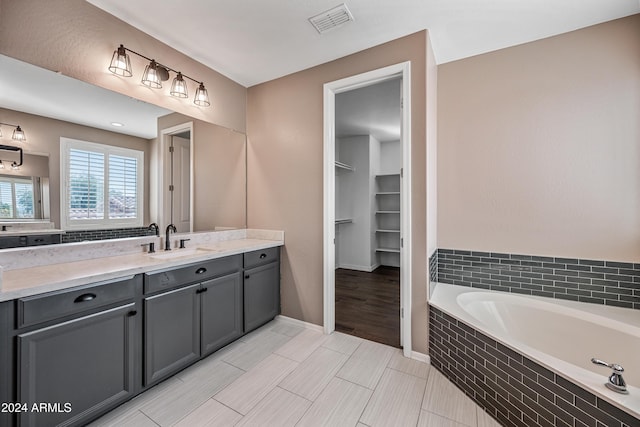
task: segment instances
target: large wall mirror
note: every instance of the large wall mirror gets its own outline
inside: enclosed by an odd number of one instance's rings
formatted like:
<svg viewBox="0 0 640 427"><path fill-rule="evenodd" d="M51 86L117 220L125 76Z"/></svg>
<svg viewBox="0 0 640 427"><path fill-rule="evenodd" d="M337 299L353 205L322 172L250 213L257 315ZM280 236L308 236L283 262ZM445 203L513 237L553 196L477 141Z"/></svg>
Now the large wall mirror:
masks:
<svg viewBox="0 0 640 427"><path fill-rule="evenodd" d="M243 133L199 120L119 94L4 56L0 56L0 123L19 124L26 135L26 142L12 141L12 127L1 125L0 144L21 146L29 156L39 155L47 166L47 175L28 172L36 163L25 155L25 164L18 170L0 171L1 176L28 176L46 183L46 190L38 190L47 209L32 218L0 218L0 222L45 220L53 222L56 228L61 228L61 186L60 139L64 138L144 151L144 187L143 194L144 226L156 221L162 228L172 222L182 231L206 231L246 227L246 137Z"/></svg>

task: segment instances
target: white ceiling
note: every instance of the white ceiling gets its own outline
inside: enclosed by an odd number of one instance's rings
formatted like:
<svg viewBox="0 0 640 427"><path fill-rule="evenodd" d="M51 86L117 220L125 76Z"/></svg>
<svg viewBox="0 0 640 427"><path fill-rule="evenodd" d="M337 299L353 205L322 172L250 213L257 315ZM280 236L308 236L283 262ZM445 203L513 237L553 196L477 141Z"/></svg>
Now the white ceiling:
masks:
<svg viewBox="0 0 640 427"><path fill-rule="evenodd" d="M288 0L130 0L86 0L117 17L247 87L295 72L425 29L429 29L436 59L439 64L563 33L640 12L640 0ZM356 20L320 36L309 22L308 18L344 2Z"/></svg>
<svg viewBox="0 0 640 427"><path fill-rule="evenodd" d="M364 135L371 135L380 142L395 141L400 140L401 124L401 110L400 106L401 92L401 77L376 84L338 94L335 98L336 136L341 137Z"/></svg>
<svg viewBox="0 0 640 427"><path fill-rule="evenodd" d="M172 113L169 110L77 80L0 54L0 106L4 108L106 130L149 139L157 137L157 118ZM124 127L114 127L111 122L120 122ZM28 142L29 134L28 128L24 128ZM7 121L0 117L0 122Z"/></svg>

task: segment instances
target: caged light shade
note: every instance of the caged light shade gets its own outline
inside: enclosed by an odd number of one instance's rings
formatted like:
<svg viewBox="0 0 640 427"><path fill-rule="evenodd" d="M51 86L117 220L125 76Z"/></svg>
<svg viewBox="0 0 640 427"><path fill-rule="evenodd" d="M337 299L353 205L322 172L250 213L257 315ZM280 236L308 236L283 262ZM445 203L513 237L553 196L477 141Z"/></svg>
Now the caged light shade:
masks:
<svg viewBox="0 0 640 427"><path fill-rule="evenodd" d="M188 94L187 85L183 77L181 72L178 72L177 76L173 80L170 92L171 96L182 98L187 98Z"/></svg>
<svg viewBox="0 0 640 427"><path fill-rule="evenodd" d="M109 69L114 74L126 77L132 77L132 70L129 56L126 51L122 43L114 52Z"/></svg>
<svg viewBox="0 0 640 427"><path fill-rule="evenodd" d="M155 89L158 89L162 87L162 85L157 64L155 60L151 60L151 62L146 66L141 80L142 84Z"/></svg>
<svg viewBox="0 0 640 427"><path fill-rule="evenodd" d="M199 106L206 107L210 106L209 98L208 93L203 83L201 83L196 91L196 92L194 100L194 103Z"/></svg>
<svg viewBox="0 0 640 427"><path fill-rule="evenodd" d="M12 138L14 140L21 142L26 142L26 137L24 132L21 128L20 126L17 126L13 133Z"/></svg>

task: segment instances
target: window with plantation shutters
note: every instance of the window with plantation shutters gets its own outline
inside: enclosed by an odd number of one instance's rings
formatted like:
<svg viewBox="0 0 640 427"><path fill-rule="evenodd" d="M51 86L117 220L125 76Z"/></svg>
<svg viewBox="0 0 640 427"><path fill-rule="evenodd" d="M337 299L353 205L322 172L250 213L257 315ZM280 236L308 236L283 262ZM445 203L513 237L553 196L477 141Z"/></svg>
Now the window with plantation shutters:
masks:
<svg viewBox="0 0 640 427"><path fill-rule="evenodd" d="M34 218L34 192L33 181L29 178L5 176L0 176L0 219L25 219Z"/></svg>
<svg viewBox="0 0 640 427"><path fill-rule="evenodd" d="M131 157L119 156L113 155L109 157L109 199L109 218L137 218L137 160Z"/></svg>
<svg viewBox="0 0 640 427"><path fill-rule="evenodd" d="M105 168L104 161L105 155L101 153L77 149L69 149L68 163L69 179L68 183L69 193L68 207L69 219L73 220L94 219L104 219L104 172Z"/></svg>
<svg viewBox="0 0 640 427"><path fill-rule="evenodd" d="M143 152L135 150L69 139L61 137L61 172L64 190L61 195L61 220L63 229L94 229L136 227L142 225Z"/></svg>

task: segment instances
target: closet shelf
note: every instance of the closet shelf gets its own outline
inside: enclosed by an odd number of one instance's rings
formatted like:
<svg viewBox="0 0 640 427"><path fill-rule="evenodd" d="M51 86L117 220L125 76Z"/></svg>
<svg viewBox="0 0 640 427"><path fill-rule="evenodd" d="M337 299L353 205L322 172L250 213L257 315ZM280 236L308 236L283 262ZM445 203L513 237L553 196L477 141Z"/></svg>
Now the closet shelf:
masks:
<svg viewBox="0 0 640 427"><path fill-rule="evenodd" d="M347 164L337 161L335 161L335 167L351 171L355 171L355 168Z"/></svg>
<svg viewBox="0 0 640 427"><path fill-rule="evenodd" d="M400 211L398 210L388 210L384 211L376 211L376 214L400 214Z"/></svg>
<svg viewBox="0 0 640 427"><path fill-rule="evenodd" d="M395 253L400 253L400 249L398 248L376 248L376 252Z"/></svg>
<svg viewBox="0 0 640 427"><path fill-rule="evenodd" d="M399 190L398 192L377 192L376 195L400 195L400 194Z"/></svg>
<svg viewBox="0 0 640 427"><path fill-rule="evenodd" d="M398 173L396 174L380 174L376 175L377 179L379 177L400 177L400 174Z"/></svg>
<svg viewBox="0 0 640 427"><path fill-rule="evenodd" d="M381 233L400 233L400 230L392 229L377 229L376 232Z"/></svg>
<svg viewBox="0 0 640 427"><path fill-rule="evenodd" d="M354 221L350 218L341 218L339 219L335 219L335 225L344 224L352 223Z"/></svg>

